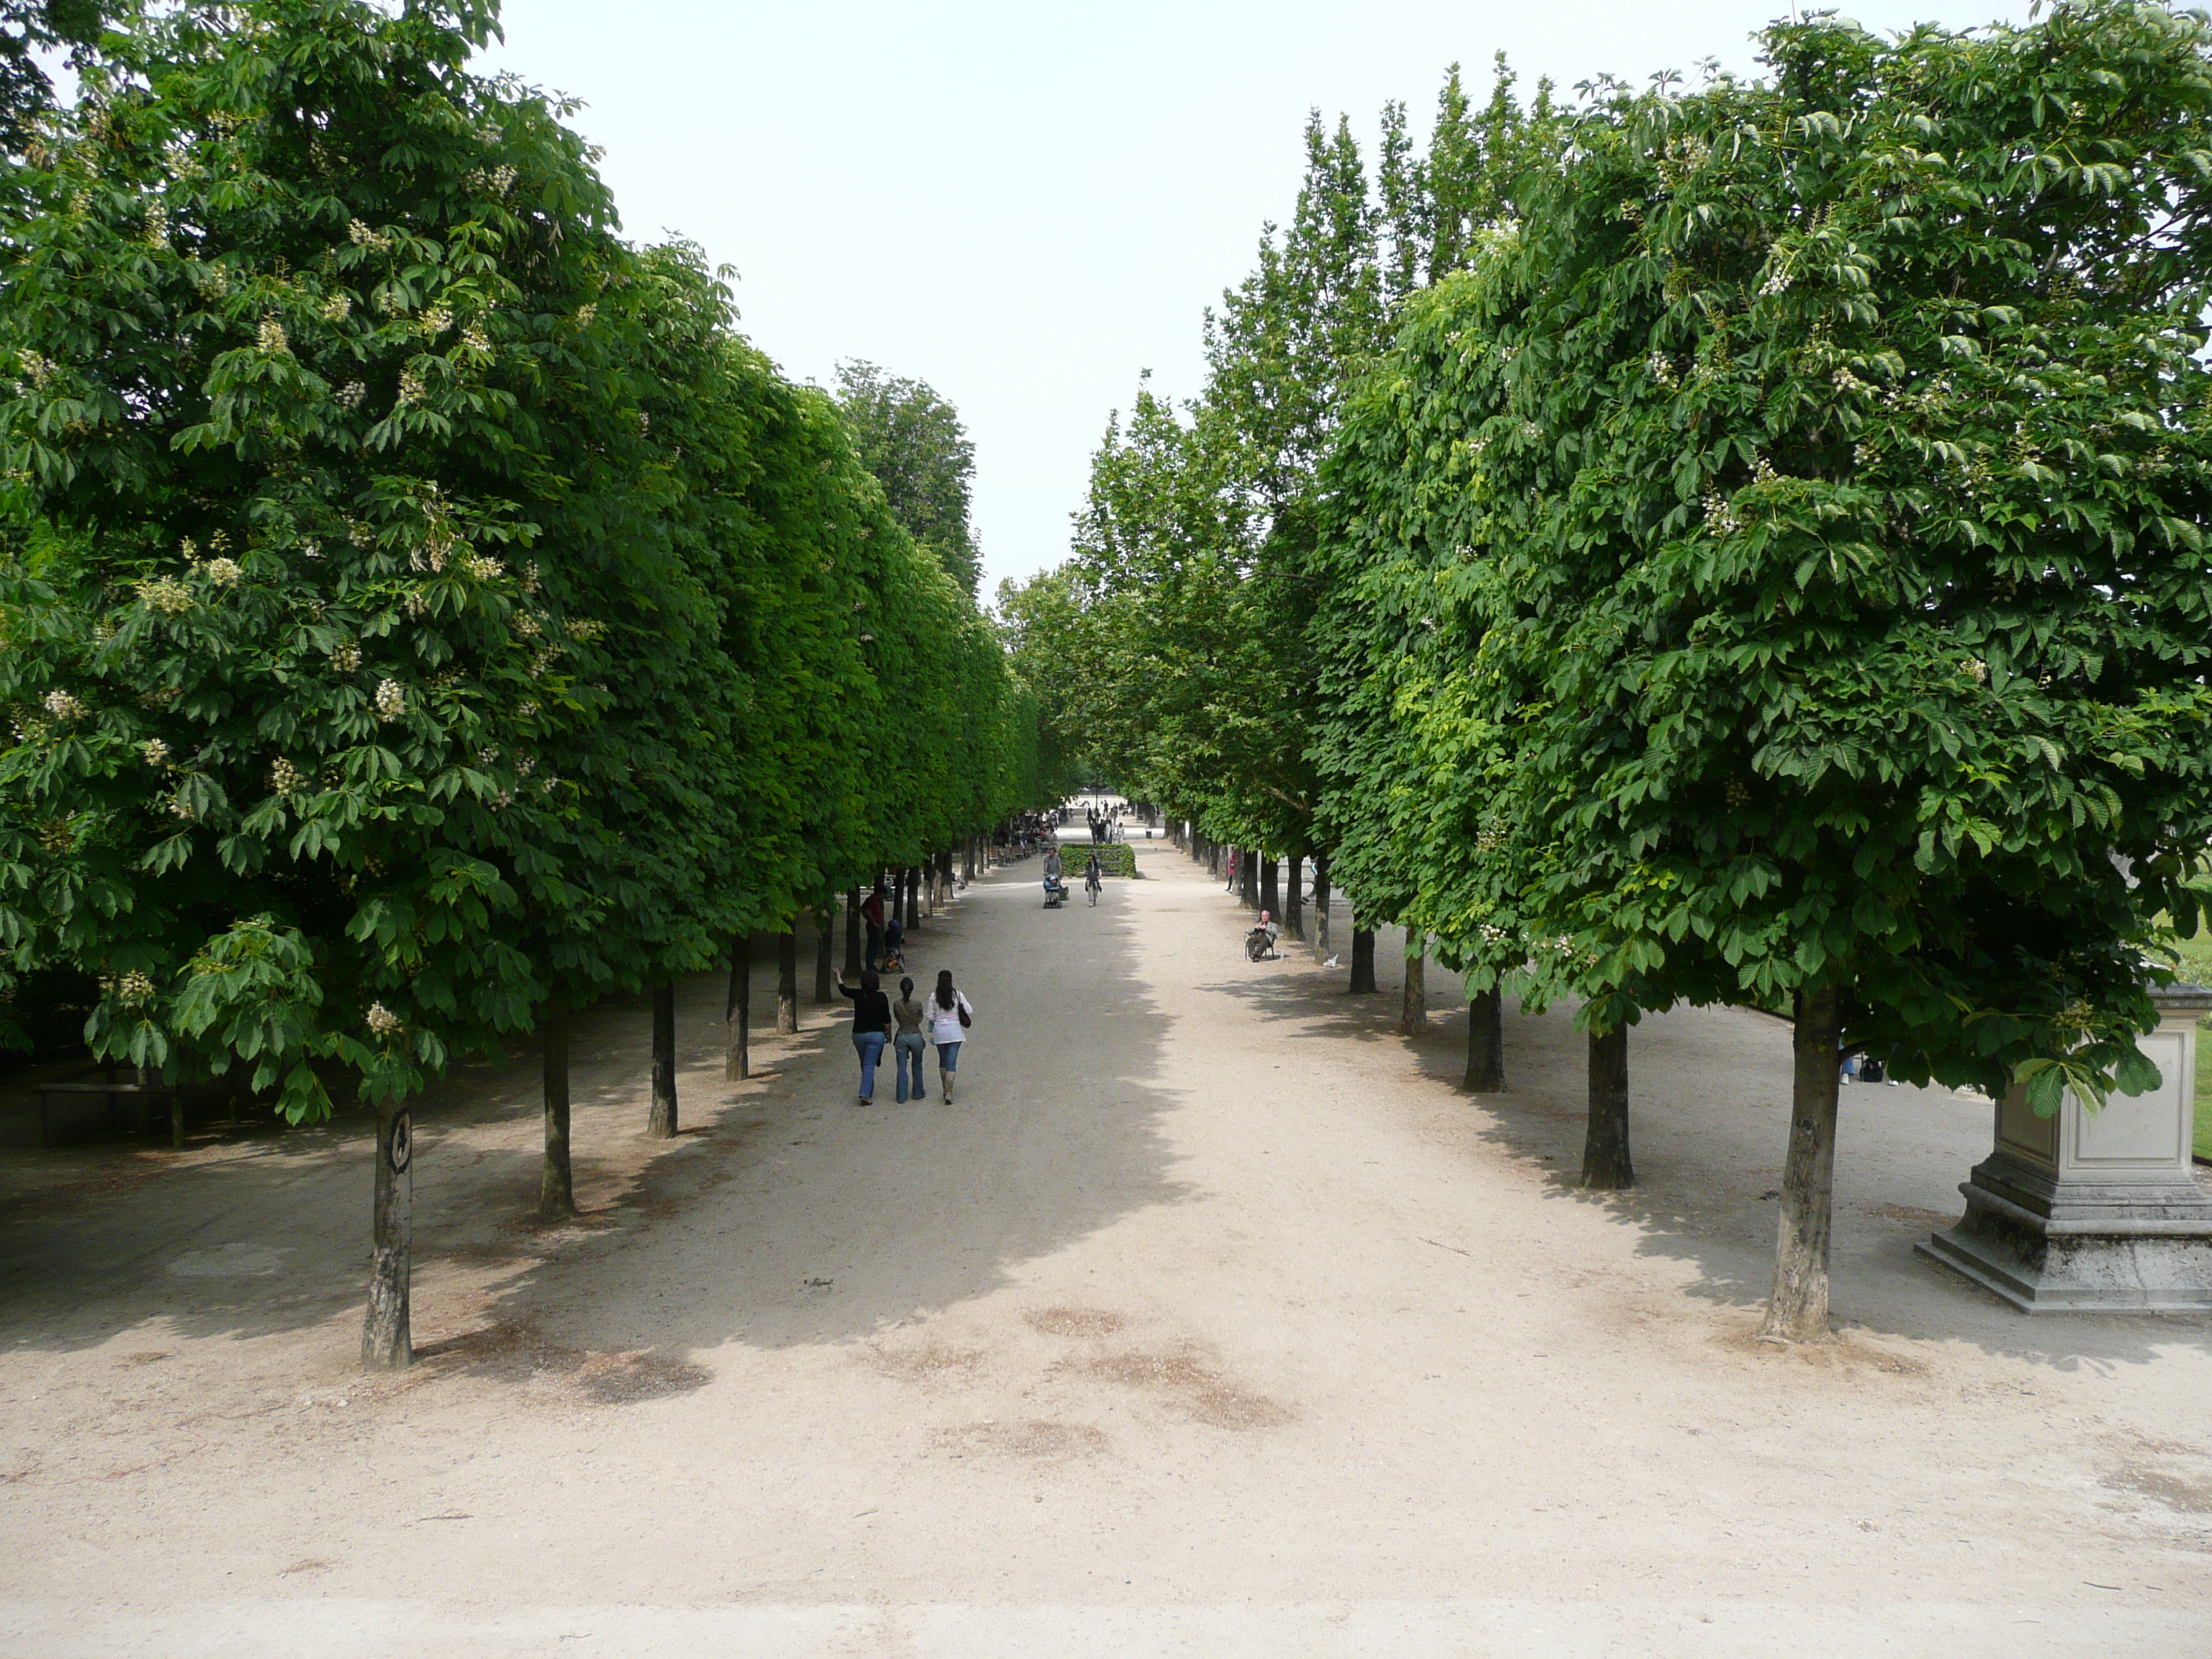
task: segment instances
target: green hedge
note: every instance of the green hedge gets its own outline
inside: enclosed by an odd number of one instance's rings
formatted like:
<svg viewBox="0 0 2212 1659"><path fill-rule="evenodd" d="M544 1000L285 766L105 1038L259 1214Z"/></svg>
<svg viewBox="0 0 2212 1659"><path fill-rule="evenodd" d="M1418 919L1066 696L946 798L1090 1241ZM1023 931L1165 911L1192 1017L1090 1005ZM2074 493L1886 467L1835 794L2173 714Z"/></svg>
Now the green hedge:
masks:
<svg viewBox="0 0 2212 1659"><path fill-rule="evenodd" d="M1136 878L1139 874L1133 849L1126 843L1109 843L1092 848L1085 842L1073 839L1063 842L1060 848L1066 876L1071 885L1080 886L1087 855L1094 849L1097 853L1103 874L1110 878Z"/></svg>

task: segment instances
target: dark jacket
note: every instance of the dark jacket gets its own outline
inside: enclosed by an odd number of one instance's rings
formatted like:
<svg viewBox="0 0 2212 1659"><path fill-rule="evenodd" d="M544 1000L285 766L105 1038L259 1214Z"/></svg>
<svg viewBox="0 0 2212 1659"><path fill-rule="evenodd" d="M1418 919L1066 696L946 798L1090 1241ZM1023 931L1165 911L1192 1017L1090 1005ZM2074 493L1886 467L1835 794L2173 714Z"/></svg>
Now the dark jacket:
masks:
<svg viewBox="0 0 2212 1659"><path fill-rule="evenodd" d="M892 1022L889 996L880 989L871 991L858 987L839 984L839 993L853 1000L854 1006L853 1033L857 1036L872 1032L889 1033Z"/></svg>

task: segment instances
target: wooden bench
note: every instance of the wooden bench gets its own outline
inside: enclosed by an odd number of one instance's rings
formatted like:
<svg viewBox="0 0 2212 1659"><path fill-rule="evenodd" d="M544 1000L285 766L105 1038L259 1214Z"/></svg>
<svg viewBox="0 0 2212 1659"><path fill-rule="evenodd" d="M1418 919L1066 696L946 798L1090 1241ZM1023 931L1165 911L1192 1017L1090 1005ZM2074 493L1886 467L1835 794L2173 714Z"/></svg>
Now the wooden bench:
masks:
<svg viewBox="0 0 2212 1659"><path fill-rule="evenodd" d="M54 1097L102 1096L106 1108L108 1127L114 1127L118 1099L136 1100L141 1103L139 1128L149 1127L155 1105L167 1103L172 1146L183 1147L186 1101L231 1091L229 1079L204 1080L196 1083L166 1084L142 1071L125 1080L118 1065L94 1066L70 1077L39 1085L39 1146L51 1146L50 1110Z"/></svg>

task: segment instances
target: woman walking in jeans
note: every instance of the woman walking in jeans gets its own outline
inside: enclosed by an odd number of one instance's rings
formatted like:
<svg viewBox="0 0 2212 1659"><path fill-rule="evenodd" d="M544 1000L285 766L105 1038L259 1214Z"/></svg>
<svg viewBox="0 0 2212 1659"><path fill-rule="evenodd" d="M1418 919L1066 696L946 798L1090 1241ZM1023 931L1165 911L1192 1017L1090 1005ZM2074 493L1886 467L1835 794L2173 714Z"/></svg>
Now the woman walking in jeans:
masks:
<svg viewBox="0 0 2212 1659"><path fill-rule="evenodd" d="M909 1099L909 1071L911 1074L911 1097L916 1101L926 1099L923 1067L927 1043L921 1029L925 1012L923 1005L914 1000L914 980L903 977L900 981L901 998L891 1005L897 1028L894 1039L897 1102L904 1103Z"/></svg>
<svg viewBox="0 0 2212 1659"><path fill-rule="evenodd" d="M859 1104L872 1105L876 1067L889 1036L892 1017L889 1000L881 989L879 977L873 970L863 970L858 989L840 983L839 993L854 1000L854 1009L852 1038L860 1063Z"/></svg>
<svg viewBox="0 0 2212 1659"><path fill-rule="evenodd" d="M939 1049L941 1094L947 1104L952 1103L959 1052L972 1019L973 1009L965 996L955 988L950 969L939 971L934 991L926 1008L930 1036Z"/></svg>

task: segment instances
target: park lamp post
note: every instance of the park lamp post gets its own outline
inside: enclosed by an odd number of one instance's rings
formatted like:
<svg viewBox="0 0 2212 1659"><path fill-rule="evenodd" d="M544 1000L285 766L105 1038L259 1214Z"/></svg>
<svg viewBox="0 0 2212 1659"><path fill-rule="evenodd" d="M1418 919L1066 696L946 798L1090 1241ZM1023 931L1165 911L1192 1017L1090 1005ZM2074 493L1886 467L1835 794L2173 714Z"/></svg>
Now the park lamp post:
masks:
<svg viewBox="0 0 2212 1659"><path fill-rule="evenodd" d="M1996 1106L1994 1149L1961 1185L1967 1212L1956 1225L1915 1247L1918 1252L1970 1278L2026 1312L2212 1310L2212 1201L2195 1179L2192 1156L2197 1022L2212 1008L2212 989L2178 985L2153 990L2160 1024L2139 1043L2161 1074L2159 1088L2134 1097L2110 1094L2103 1108L2091 1112L2069 1089L2051 1116L2038 1117L2017 1083Z"/></svg>

